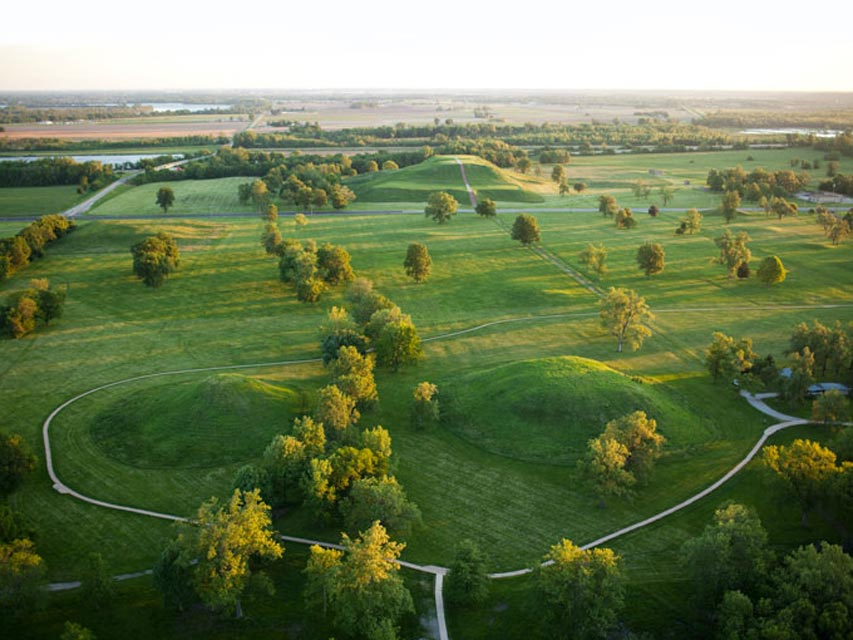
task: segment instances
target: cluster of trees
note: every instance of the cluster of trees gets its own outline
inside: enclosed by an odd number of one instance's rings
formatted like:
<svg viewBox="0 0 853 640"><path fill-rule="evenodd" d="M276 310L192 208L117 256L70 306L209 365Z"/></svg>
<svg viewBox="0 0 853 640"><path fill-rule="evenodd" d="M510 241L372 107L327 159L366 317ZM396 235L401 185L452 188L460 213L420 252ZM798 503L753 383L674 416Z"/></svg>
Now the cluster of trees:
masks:
<svg viewBox="0 0 853 640"><path fill-rule="evenodd" d="M436 146L491 140L501 141L514 145L524 145L573 147L575 153L591 154L596 148L604 152L614 146L644 151L685 151L696 148L707 149L730 145L745 147L747 139L696 125L671 121L647 121L641 124L596 121L577 124L549 123L536 124L530 123L519 124L490 122L462 123L448 121L431 124L404 124L331 130L325 130L315 123L288 123L288 133L260 134L253 132L242 132L234 136L234 146L277 148L296 147L363 146L417 146L425 144ZM441 149L441 153L463 153L450 149ZM560 148L547 148L547 152L560 153Z"/></svg>
<svg viewBox="0 0 853 640"><path fill-rule="evenodd" d="M788 353L802 355L807 348L814 361L814 374L822 379L833 377L837 379L845 379L850 377L853 370L853 322L849 323L845 328L839 320L832 326L827 326L814 319L811 326L804 322L798 324L794 329L790 339Z"/></svg>
<svg viewBox="0 0 853 640"><path fill-rule="evenodd" d="M31 223L16 235L12 237L0 238L0 283L7 279L34 260L43 256L46 246L73 231L76 227L75 223L64 216L56 214L51 214L42 217Z"/></svg>
<svg viewBox="0 0 853 640"><path fill-rule="evenodd" d="M402 366L417 363L423 356L420 338L411 317L385 296L374 290L371 281L358 277L350 286L346 294L346 299L352 312L351 316L347 309L334 307L329 314L328 322L322 332L322 354L324 362L328 363L334 359L341 346L352 346L365 355L371 348L379 365L396 371Z"/></svg>
<svg viewBox="0 0 853 640"><path fill-rule="evenodd" d="M538 161L543 164L567 164L571 162L571 155L568 149L557 149L546 146L538 152Z"/></svg>
<svg viewBox="0 0 853 640"><path fill-rule="evenodd" d="M66 295L66 289L51 289L48 279L32 279L28 289L16 292L7 297L5 305L0 305L0 335L18 339L35 330L38 325L47 325L53 320L62 316Z"/></svg>
<svg viewBox="0 0 853 640"><path fill-rule="evenodd" d="M819 183L819 189L823 191L835 192L849 196L853 196L853 175L849 176L846 176L842 174L837 174L832 176L827 180Z"/></svg>
<svg viewBox="0 0 853 640"><path fill-rule="evenodd" d="M834 245L837 245L848 237L853 229L853 208L842 217L828 210L824 207L817 207L815 211L816 216L816 220L822 227L826 237L830 239Z"/></svg>
<svg viewBox="0 0 853 640"><path fill-rule="evenodd" d="M279 275L282 282L293 285L298 299L303 302L316 302L327 288L352 282L355 277L350 261L350 255L345 248L327 243L318 247L315 241L309 239L303 243L294 239L288 239L273 245L278 230L274 223L270 223L265 234L264 243L270 253L280 256L279 263Z"/></svg>
<svg viewBox="0 0 853 640"><path fill-rule="evenodd" d="M713 520L699 537L690 540L683 545L680 554L682 565L692 578L696 609L714 631L716 638L755 640L766 638L844 638L851 626L850 612L853 608L853 559L838 546L825 543L800 547L783 558L778 558L769 545L767 533L754 511L740 504L730 503L716 509Z"/></svg>
<svg viewBox="0 0 853 640"><path fill-rule="evenodd" d="M636 227L637 223L636 218L634 217L631 209L627 207L623 208L619 208L615 216L615 224L618 229L632 229Z"/></svg>
<svg viewBox="0 0 853 640"><path fill-rule="evenodd" d="M582 473L587 479L600 499L600 506L604 506L606 497L629 495L634 484L647 482L660 454L665 438L656 431L657 423L642 411L637 411L607 423L601 435L589 441L587 454L579 464Z"/></svg>
<svg viewBox="0 0 853 640"><path fill-rule="evenodd" d="M114 149L143 148L160 147L169 148L191 146L200 146L225 145L231 142L227 136L193 135L182 136L159 138L121 139L105 140L96 139L76 140L43 137L35 138L18 138L0 137L0 150L7 151L59 151L63 152Z"/></svg>
<svg viewBox="0 0 853 640"><path fill-rule="evenodd" d="M0 187L25 187L67 185L79 185L87 190L94 191L110 183L114 179L113 168L109 165L105 165L98 161L89 161L80 163L69 157L52 157L30 161L5 161L0 164Z"/></svg>
<svg viewBox="0 0 853 640"><path fill-rule="evenodd" d="M737 167L721 170L711 169L709 173L706 182L710 189L717 192L737 192L740 197L748 201L757 202L763 197L768 198L790 196L807 186L811 177L805 173L796 174L793 170L779 170L771 173L759 167L748 173L739 164Z"/></svg>
<svg viewBox="0 0 853 640"><path fill-rule="evenodd" d="M746 245L751 239L745 230L734 234L730 229L726 229L721 236L713 241L719 249L719 255L714 261L726 267L728 278L732 279L736 274L740 277L747 277L750 272L743 267L749 265L752 255L751 251Z"/></svg>
<svg viewBox="0 0 853 640"><path fill-rule="evenodd" d="M758 389L776 386L779 379L779 372L772 355L762 358L753 350L753 341L749 338L742 338L738 340L721 332L713 332L712 341L706 350L705 357L706 366L714 381L722 380L730 383L737 380L738 386L749 389Z"/></svg>
<svg viewBox="0 0 853 640"><path fill-rule="evenodd" d="M176 242L172 236L164 232L160 232L155 235L140 241L132 246L130 250L133 258L133 272L138 277L148 286L155 288L160 287L165 281L177 268L179 264L179 250Z"/></svg>

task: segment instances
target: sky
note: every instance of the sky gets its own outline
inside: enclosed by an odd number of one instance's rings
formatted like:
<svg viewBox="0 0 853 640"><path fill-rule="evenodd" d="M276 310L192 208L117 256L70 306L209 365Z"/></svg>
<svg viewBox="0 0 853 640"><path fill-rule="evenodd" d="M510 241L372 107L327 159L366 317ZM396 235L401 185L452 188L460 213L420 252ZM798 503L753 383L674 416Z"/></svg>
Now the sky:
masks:
<svg viewBox="0 0 853 640"><path fill-rule="evenodd" d="M813 4L783 0L717 0L713 2L619 0L498 4L493 0L431 0L427 2L349 1L215 3L155 0L84 8L66 1L25 2L10 0L0 12L4 26L0 35L0 90L279 89L391 88L396 89L660 89L689 90L853 91L853 1L831 0Z"/></svg>

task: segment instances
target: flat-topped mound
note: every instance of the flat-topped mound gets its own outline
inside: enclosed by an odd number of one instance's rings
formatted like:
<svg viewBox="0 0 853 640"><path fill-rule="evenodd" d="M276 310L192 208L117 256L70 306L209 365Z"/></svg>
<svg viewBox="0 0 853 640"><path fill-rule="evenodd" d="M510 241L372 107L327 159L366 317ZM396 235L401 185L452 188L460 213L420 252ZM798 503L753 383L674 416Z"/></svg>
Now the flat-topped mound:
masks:
<svg viewBox="0 0 853 640"><path fill-rule="evenodd" d="M297 393L290 389L270 385L245 376L233 374L218 374L205 378L148 388L120 398L100 412L93 421L90 430L93 441L107 456L129 465L142 468L173 468L210 467L256 458L275 434L288 432L296 408Z"/></svg>
<svg viewBox="0 0 853 640"><path fill-rule="evenodd" d="M356 193L359 203L368 202L426 202L430 193L437 191L446 191L459 201L462 207L470 207L470 200L463 181L459 165L453 156L436 156L416 165L391 171L381 171L364 174L347 179L345 183ZM543 197L526 189L510 175L490 162L474 156L457 156L464 164L468 180L480 199L489 198L498 201L525 203L543 202Z"/></svg>
<svg viewBox="0 0 853 640"><path fill-rule="evenodd" d="M589 439L599 435L608 421L640 409L658 422L658 430L676 447L705 439L707 430L685 402L662 385L653 384L629 377L595 360L569 356L523 361L469 374L456 381L450 394L445 424L460 436L490 452L518 459L555 464L572 464L585 453Z"/></svg>

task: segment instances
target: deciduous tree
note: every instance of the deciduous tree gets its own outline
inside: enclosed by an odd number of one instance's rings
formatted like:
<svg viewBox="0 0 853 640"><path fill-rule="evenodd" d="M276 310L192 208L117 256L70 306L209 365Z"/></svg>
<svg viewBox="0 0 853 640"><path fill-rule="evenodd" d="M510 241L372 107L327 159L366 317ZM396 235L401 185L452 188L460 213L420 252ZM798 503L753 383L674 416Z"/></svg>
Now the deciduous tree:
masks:
<svg viewBox="0 0 853 640"><path fill-rule="evenodd" d="M607 194L599 196L599 204L598 211L604 216L614 217L619 210L619 207L615 198L612 195Z"/></svg>
<svg viewBox="0 0 853 640"><path fill-rule="evenodd" d="M26 476L34 470L36 462L35 457L20 435L16 434L9 435L0 433L0 496L5 496L11 493L20 486Z"/></svg>
<svg viewBox="0 0 853 640"><path fill-rule="evenodd" d="M486 558L477 544L469 539L463 539L457 545L453 562L451 563L444 585L446 598L450 603L465 605L475 604L483 602L489 594L489 581L486 564Z"/></svg>
<svg viewBox="0 0 853 640"><path fill-rule="evenodd" d="M740 203L740 194L736 191L727 191L723 197L721 204L721 211L725 219L726 223L728 223L735 219Z"/></svg>
<svg viewBox="0 0 853 640"><path fill-rule="evenodd" d="M34 543L28 539L17 539L7 544L0 544L0 610L5 610L13 615L27 610L38 600L41 594L41 584L46 571L43 560L36 552Z"/></svg>
<svg viewBox="0 0 853 640"><path fill-rule="evenodd" d="M812 420L816 422L832 422L847 421L850 415L850 403L844 394L840 391L836 389L832 389L822 394L815 399L812 406Z"/></svg>
<svg viewBox="0 0 853 640"><path fill-rule="evenodd" d="M590 270L596 274L600 278L604 276L608 273L608 269L606 265L607 252L605 246L601 243L596 245L590 244L579 255L579 262L588 266Z"/></svg>
<svg viewBox="0 0 853 640"><path fill-rule="evenodd" d="M421 515L417 505L409 501L401 485L393 476L360 478L353 483L348 496L342 500L340 508L347 532L359 532L367 529L377 520L387 531L389 535L397 539L406 538L421 520Z"/></svg>
<svg viewBox="0 0 853 640"><path fill-rule="evenodd" d="M438 422L440 411L437 386L431 383L425 381L418 384L413 391L413 402L410 413L412 426L418 430L424 430L434 425Z"/></svg>
<svg viewBox="0 0 853 640"><path fill-rule="evenodd" d="M601 304L599 315L602 324L613 336L617 337L617 351L622 352L623 343L627 343L634 350L639 349L645 337L651 336L651 330L645 325L654 319L644 298L632 290L611 287Z"/></svg>
<svg viewBox="0 0 853 640"><path fill-rule="evenodd" d="M773 284L780 283L784 281L787 275L787 271L778 256L773 255L763 259L756 274L761 282L769 286Z"/></svg>
<svg viewBox="0 0 853 640"><path fill-rule="evenodd" d="M647 277L651 275L661 273L665 267L665 252L663 246L658 243L647 242L639 247L637 252L636 259L640 269L643 270Z"/></svg>
<svg viewBox="0 0 853 640"><path fill-rule="evenodd" d="M406 257L403 264L407 275L418 283L425 281L429 276L432 265L432 260L427 249L426 245L419 243L411 243L408 247Z"/></svg>
<svg viewBox="0 0 853 640"><path fill-rule="evenodd" d="M747 242L751 240L748 234L743 231L733 234L730 229L726 229L720 237L715 239L715 244L721 250L716 262L725 266L727 270L729 279L733 278L739 266L750 261L752 256L751 252L747 246Z"/></svg>
<svg viewBox="0 0 853 640"><path fill-rule="evenodd" d="M511 236L513 240L517 240L526 246L531 244L540 242L541 236L537 220L534 216L527 214L519 214L516 218L512 227Z"/></svg>
<svg viewBox="0 0 853 640"><path fill-rule="evenodd" d="M175 195L171 187L166 186L159 189L156 195L156 204L163 209L164 213L167 213L169 208L175 203Z"/></svg>
<svg viewBox="0 0 853 640"><path fill-rule="evenodd" d="M482 217L487 218L494 218L497 213L496 204L491 198L486 198L479 201L475 208L476 213Z"/></svg>
<svg viewBox="0 0 853 640"><path fill-rule="evenodd" d="M177 244L169 234L161 232L156 235L141 241L131 247L131 253L133 257L133 271L147 285L155 288L161 286L168 276L176 270L179 264L179 252Z"/></svg>
<svg viewBox="0 0 853 640"><path fill-rule="evenodd" d="M425 216L431 218L441 224L449 221L452 216L456 214L458 206L458 202L448 192L432 192L429 197L427 206L425 208Z"/></svg>

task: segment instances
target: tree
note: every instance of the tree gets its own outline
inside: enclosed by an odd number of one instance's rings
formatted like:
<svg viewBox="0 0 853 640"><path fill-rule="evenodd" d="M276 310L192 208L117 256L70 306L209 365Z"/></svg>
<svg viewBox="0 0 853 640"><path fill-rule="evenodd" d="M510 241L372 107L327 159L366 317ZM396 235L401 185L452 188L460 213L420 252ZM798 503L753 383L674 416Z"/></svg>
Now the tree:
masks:
<svg viewBox="0 0 853 640"><path fill-rule="evenodd" d="M617 352L622 352L623 343L627 342L633 350L639 349L645 337L651 336L651 332L645 325L654 319L644 298L632 290L611 287L602 302L599 314L602 325L614 336L618 338Z"/></svg>
<svg viewBox="0 0 853 640"><path fill-rule="evenodd" d="M276 205L272 203L268 203L265 208L262 219L270 223L275 223L278 218L278 209Z"/></svg>
<svg viewBox="0 0 853 640"><path fill-rule="evenodd" d="M482 217L487 218L493 218L497 215L496 204L491 198L486 198L479 201L475 208L475 212Z"/></svg>
<svg viewBox="0 0 853 640"><path fill-rule="evenodd" d="M268 204L270 196L269 190L265 182L259 179L255 179L251 184L250 191L250 198L257 208L259 212L263 212Z"/></svg>
<svg viewBox="0 0 853 640"><path fill-rule="evenodd" d="M176 243L172 237L164 232L160 232L156 235L141 241L131 247L131 253L133 257L133 271L146 285L156 288L162 285L166 278L177 269L179 262L179 251Z"/></svg>
<svg viewBox="0 0 853 640"><path fill-rule="evenodd" d="M351 257L347 250L343 247L325 243L317 249L317 266L320 278L325 282L331 286L352 282L355 277L351 264Z"/></svg>
<svg viewBox="0 0 853 640"><path fill-rule="evenodd" d="M34 330L36 326L39 310L35 292L26 291L11 295L6 306L0 308L0 325L5 333L16 339L20 338Z"/></svg>
<svg viewBox="0 0 853 640"><path fill-rule="evenodd" d="M66 289L54 289L50 288L48 281L43 279L44 286L36 287L36 303L37 305L36 318L41 321L46 325L53 320L61 317L63 313L66 296ZM30 284L36 284L35 279Z"/></svg>
<svg viewBox="0 0 853 640"><path fill-rule="evenodd" d="M540 242L541 236L536 217L526 214L519 214L516 218L512 227L511 236L513 240L517 240L526 246L531 244Z"/></svg>
<svg viewBox="0 0 853 640"><path fill-rule="evenodd" d="M664 208L671 202L674 196L675 191L672 187L668 186L660 186L659 190L662 200Z"/></svg>
<svg viewBox="0 0 853 640"><path fill-rule="evenodd" d="M703 607L714 606L726 590L751 591L766 578L772 562L772 554L767 545L767 533L754 511L738 503L728 503L717 508L712 521L700 536L688 540L681 547L680 555L682 564L693 580L699 602Z"/></svg>
<svg viewBox="0 0 853 640"><path fill-rule="evenodd" d="M319 188L315 188L311 190L311 207L321 208L325 206L328 202L328 195L325 189Z"/></svg>
<svg viewBox="0 0 853 640"><path fill-rule="evenodd" d="M599 204L598 211L604 216L612 217L620 210L614 196L608 194L599 196Z"/></svg>
<svg viewBox="0 0 853 640"><path fill-rule="evenodd" d="M89 554L87 565L81 583L82 592L87 603L98 609L107 604L115 597L114 582L107 569L103 556L99 553L94 552Z"/></svg>
<svg viewBox="0 0 853 640"><path fill-rule="evenodd" d="M164 606L182 611L199 599L192 585L192 565L184 559L181 548L177 541L173 540L165 547L153 569L153 579L155 588L163 594Z"/></svg>
<svg viewBox="0 0 853 640"><path fill-rule="evenodd" d="M624 578L619 567L619 557L610 549L596 549L583 550L566 539L551 547L545 558L546 562L536 570L536 589L541 606L542 618L548 637L561 640L571 638L604 638L615 625L624 601Z"/></svg>
<svg viewBox="0 0 853 640"><path fill-rule="evenodd" d="M769 204L771 211L776 214L779 220L787 216L796 216L798 212L798 208L796 204L788 201L780 197L773 197Z"/></svg>
<svg viewBox="0 0 853 640"><path fill-rule="evenodd" d="M822 422L826 423L846 421L850 415L850 403L842 392L836 389L832 389L820 395L814 400L812 408L812 420L815 422Z"/></svg>
<svg viewBox="0 0 853 640"><path fill-rule="evenodd" d="M396 561L405 545L392 541L380 523L374 522L370 528L363 532L354 540L344 534L341 541L346 553L334 553L312 545L308 569L311 594L323 593L327 597L334 626L349 636L372 639L396 638L396 628L401 617L414 611L412 597L398 574L399 566Z"/></svg>
<svg viewBox="0 0 853 640"><path fill-rule="evenodd" d="M562 182L566 181L566 177L565 170L563 166L559 164L555 164L553 168L551 173L551 177L552 181L558 184Z"/></svg>
<svg viewBox="0 0 853 640"><path fill-rule="evenodd" d="M675 230L677 235L691 235L700 231L701 227L702 216L697 209L693 208L687 211L685 217L681 219L679 227Z"/></svg>
<svg viewBox="0 0 853 640"><path fill-rule="evenodd" d="M413 402L410 413L412 427L418 430L424 430L438 422L440 411L437 386L431 383L425 381L418 384L413 391Z"/></svg>
<svg viewBox="0 0 853 640"><path fill-rule="evenodd" d="M624 229L631 229L635 227L637 223L630 208L620 208L616 214L615 223L617 228Z"/></svg>
<svg viewBox="0 0 853 640"><path fill-rule="evenodd" d="M573 184L573 186L574 190L579 193L583 192L587 188L587 184L584 182L577 182Z"/></svg>
<svg viewBox="0 0 853 640"><path fill-rule="evenodd" d="M633 194L637 198L648 198L651 192L651 188L649 186L646 182L641 180L634 183L632 187Z"/></svg>
<svg viewBox="0 0 853 640"><path fill-rule="evenodd" d="M716 246L721 250L718 258L714 261L726 267L729 279L733 278L739 266L750 262L752 254L746 244L751 240L748 234L743 231L733 234L730 229L726 229L720 237L715 239Z"/></svg>
<svg viewBox="0 0 853 640"><path fill-rule="evenodd" d="M665 264L665 254L664 249L661 244L648 242L639 247L636 257L637 262L641 270L643 270L647 277L651 275L660 273L664 270Z"/></svg>
<svg viewBox="0 0 853 640"><path fill-rule="evenodd" d="M649 207L648 212L649 216L654 217L658 217L659 213L659 210L657 206L653 204Z"/></svg>
<svg viewBox="0 0 853 640"><path fill-rule="evenodd" d="M428 277L431 271L432 261L426 246L420 243L411 243L408 247L406 257L403 264L407 275L417 283L425 281Z"/></svg>
<svg viewBox="0 0 853 640"><path fill-rule="evenodd" d="M714 332L712 342L706 351L706 365L715 382L722 376L732 377L736 372L733 355L734 339L720 332Z"/></svg>
<svg viewBox="0 0 853 640"><path fill-rule="evenodd" d="M735 219L740 202L740 194L736 191L727 191L724 195L721 204L721 210L725 219L726 223L728 223Z"/></svg>
<svg viewBox="0 0 853 640"><path fill-rule="evenodd" d="M304 228L304 227L308 225L308 220L306 216L302 213L298 213L294 215L294 226L297 232Z"/></svg>
<svg viewBox="0 0 853 640"><path fill-rule="evenodd" d="M561 196L569 195L571 191L571 187L568 181L565 177L559 181L558 186L558 191Z"/></svg>
<svg viewBox="0 0 853 640"><path fill-rule="evenodd" d="M517 169L523 174L526 174L529 170L531 166L531 162L528 157L524 156L517 160L516 165Z"/></svg>
<svg viewBox="0 0 853 640"><path fill-rule="evenodd" d="M807 345L799 353L793 353L789 376L782 381L781 396L792 406L796 406L802 403L810 386L815 382L815 355Z"/></svg>
<svg viewBox="0 0 853 640"><path fill-rule="evenodd" d="M42 559L36 552L34 543L27 539L17 539L7 544L0 544L0 610L5 609L14 612L19 612L30 608L41 595L41 584L46 570Z"/></svg>
<svg viewBox="0 0 853 640"><path fill-rule="evenodd" d="M375 346L377 361L380 365L389 367L394 371L398 371L401 366L415 363L423 357L421 342L415 326L410 319L404 318L398 321L388 323L381 330L376 341Z"/></svg>
<svg viewBox="0 0 853 640"><path fill-rule="evenodd" d="M373 403L378 399L378 395L373 374L374 358L372 354L362 355L355 346L342 346L339 351L337 358L330 362L329 367L333 384L337 386L345 394L355 399L358 405L363 407Z"/></svg>
<svg viewBox="0 0 853 640"><path fill-rule="evenodd" d="M222 505L214 498L200 505L192 535L186 533L186 556L199 559L193 571L195 589L204 603L216 609L234 608L236 617L242 617L241 596L248 585L253 573L251 561L256 558L276 559L282 557L283 549L274 539L270 526L269 506L261 500L259 491L243 492L235 490L228 504Z"/></svg>
<svg viewBox="0 0 853 640"><path fill-rule="evenodd" d="M427 207L425 207L425 216L431 218L441 224L449 221L452 216L456 214L458 206L458 202L448 192L434 192L429 195Z"/></svg>
<svg viewBox="0 0 853 640"><path fill-rule="evenodd" d="M64 624L62 636L60 636L60 640L95 640L95 636L91 630L77 623L66 621Z"/></svg>
<svg viewBox="0 0 853 640"><path fill-rule="evenodd" d="M852 464L848 463L841 467L837 466L835 453L816 442L806 439L797 439L789 446L765 446L763 462L794 489L800 504L802 513L801 526L806 527L808 513L815 505L820 497L825 494L830 480Z"/></svg>
<svg viewBox="0 0 853 640"><path fill-rule="evenodd" d="M7 496L18 488L28 474L35 469L36 459L20 435L16 434L7 435L0 433L0 496Z"/></svg>
<svg viewBox="0 0 853 640"><path fill-rule="evenodd" d="M162 187L157 191L156 198L156 204L163 209L165 215L170 207L175 203L175 195L171 187Z"/></svg>
<svg viewBox="0 0 853 640"><path fill-rule="evenodd" d="M643 481L647 479L661 453L661 449L666 439L656 431L657 424L655 420L647 417L645 411L636 411L623 417L608 422L602 435L606 439L611 439L625 446L628 454L623 466L639 480Z"/></svg>
<svg viewBox="0 0 853 640"><path fill-rule="evenodd" d="M454 559L450 566L444 585L445 596L448 602L461 605L481 603L487 598L489 590L489 580L486 565L486 558L477 544L468 539L463 539L457 544Z"/></svg>
<svg viewBox="0 0 853 640"><path fill-rule="evenodd" d="M356 407L356 400L345 394L335 385L329 385L320 390L318 404L314 414L315 419L325 427L331 430L331 434L340 434L356 424L360 418L360 414Z"/></svg>
<svg viewBox="0 0 853 640"><path fill-rule="evenodd" d="M613 438L602 435L589 441L587 454L579 464L581 470L600 500L599 507L604 508L607 496L625 496L630 494L631 489L637 481L633 473L625 468L630 454L627 447Z"/></svg>
<svg viewBox="0 0 853 640"><path fill-rule="evenodd" d="M265 251L269 255L275 255L279 253L282 237L277 225L274 223L268 223L261 237L261 241Z"/></svg>
<svg viewBox="0 0 853 640"><path fill-rule="evenodd" d="M382 163L382 171L391 171L399 169L399 165L394 161L389 159Z"/></svg>
<svg viewBox="0 0 853 640"><path fill-rule="evenodd" d="M786 278L787 272L784 266L778 256L773 255L763 259L757 272L757 276L762 282L768 286L777 283L783 282Z"/></svg>
<svg viewBox="0 0 853 640"><path fill-rule="evenodd" d="M369 160L365 165L365 172L369 173L371 172L375 172L379 170L379 166L377 162L373 160Z"/></svg>
<svg viewBox="0 0 853 640"><path fill-rule="evenodd" d="M599 243L598 245L588 244L587 248L579 254L579 261L583 264L587 265L591 271L595 273L600 278L608 273L608 269L606 265L607 251L603 244Z"/></svg>
<svg viewBox="0 0 853 640"><path fill-rule="evenodd" d="M355 193L348 187L341 185L334 185L331 189L330 194L333 208L337 210L346 208L350 203L356 199Z"/></svg>
<svg viewBox="0 0 853 640"><path fill-rule="evenodd" d="M378 521L393 538L406 538L411 532L412 528L421 521L420 511L416 505L408 500L402 487L393 476L385 476L378 478L373 477L357 479L352 485L349 495L341 501L340 507L346 530L352 532L366 530L374 521Z"/></svg>

